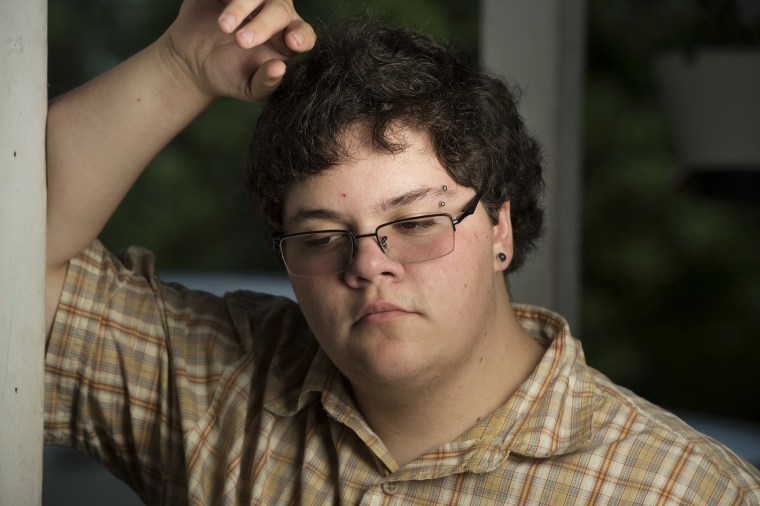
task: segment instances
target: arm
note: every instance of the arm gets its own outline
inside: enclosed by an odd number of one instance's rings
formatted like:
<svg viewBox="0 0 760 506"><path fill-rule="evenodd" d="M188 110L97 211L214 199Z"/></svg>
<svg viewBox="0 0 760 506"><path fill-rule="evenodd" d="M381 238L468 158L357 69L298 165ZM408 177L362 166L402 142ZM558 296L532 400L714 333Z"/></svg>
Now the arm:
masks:
<svg viewBox="0 0 760 506"><path fill-rule="evenodd" d="M225 6L217 0L186 0L176 20L159 40L115 68L52 102L49 109L47 133L47 166L48 188L46 328L49 333L62 287L68 260L85 248L99 233L128 190L154 156L178 133L220 95L246 100L261 100L277 86L285 70L284 61L293 53L310 49L314 42L314 32L294 11L291 0L233 0ZM239 23L261 5L261 10L246 24Z"/></svg>

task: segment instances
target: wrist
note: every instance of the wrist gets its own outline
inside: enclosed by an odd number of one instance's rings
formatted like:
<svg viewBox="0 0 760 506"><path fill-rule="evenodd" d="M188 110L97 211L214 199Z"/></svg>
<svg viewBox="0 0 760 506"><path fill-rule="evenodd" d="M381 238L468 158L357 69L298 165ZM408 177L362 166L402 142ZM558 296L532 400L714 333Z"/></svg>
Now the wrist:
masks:
<svg viewBox="0 0 760 506"><path fill-rule="evenodd" d="M186 107L190 105L202 110L206 108L218 98L201 87L196 73L187 60L180 56L171 37L166 33L146 49L150 52L159 73L165 77L166 85L161 87L160 91L164 91L168 101L182 103Z"/></svg>

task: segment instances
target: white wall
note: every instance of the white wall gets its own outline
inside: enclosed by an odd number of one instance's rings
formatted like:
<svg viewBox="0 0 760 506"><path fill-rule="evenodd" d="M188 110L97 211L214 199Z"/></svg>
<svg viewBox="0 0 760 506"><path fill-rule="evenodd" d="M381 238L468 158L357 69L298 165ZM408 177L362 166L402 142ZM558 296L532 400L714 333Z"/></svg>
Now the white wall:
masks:
<svg viewBox="0 0 760 506"><path fill-rule="evenodd" d="M45 157L44 152L47 93L47 0L1 0L0 5L0 501L3 505L37 505L41 503L43 388L44 306Z"/></svg>
<svg viewBox="0 0 760 506"><path fill-rule="evenodd" d="M481 53L486 66L509 81L519 84L524 91L520 109L530 130L540 138L545 149L547 190L545 203L547 211L547 232L544 240L539 246L539 254L512 277L511 286L514 301L538 304L558 311L570 321L572 327L576 327L579 321L580 273L580 203L581 113L585 42L585 0L481 0Z"/></svg>

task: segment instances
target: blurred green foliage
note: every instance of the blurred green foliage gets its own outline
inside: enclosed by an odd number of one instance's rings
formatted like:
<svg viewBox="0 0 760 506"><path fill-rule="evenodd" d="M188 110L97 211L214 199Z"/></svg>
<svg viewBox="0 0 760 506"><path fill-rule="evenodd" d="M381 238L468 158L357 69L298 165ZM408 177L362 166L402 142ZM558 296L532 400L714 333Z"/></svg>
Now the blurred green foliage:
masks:
<svg viewBox="0 0 760 506"><path fill-rule="evenodd" d="M657 50L692 40L699 24L699 14L689 0L615 0L589 0L589 42L584 135L582 328L574 333L583 338L589 361L617 381L666 406L728 414L760 421L760 395L755 364L760 356L760 236L757 204L709 200L685 191L679 186L680 174L661 107L656 99L650 72L650 58ZM281 269L279 261L263 241L263 233L251 216L237 168L258 113L258 106L222 100L212 107L153 162L105 229L101 238L114 251L138 243L155 251L161 268L241 271ZM50 96L55 96L109 68L154 40L171 21L180 3L139 0L55 0L50 3ZM316 23L367 11L398 23L420 27L439 37L456 39L476 51L479 13L473 3L456 0L369 0L365 2L323 0L296 3L305 19Z"/></svg>
<svg viewBox="0 0 760 506"><path fill-rule="evenodd" d="M760 356L760 202L717 200L686 191L662 107L657 100L651 72L651 57L664 48L693 46L703 23L695 1L590 0L589 7L588 73L585 100L585 126L583 200L583 273L582 336L589 361L621 384L627 385L654 402L676 408L726 414L760 421L760 392L756 365Z"/></svg>

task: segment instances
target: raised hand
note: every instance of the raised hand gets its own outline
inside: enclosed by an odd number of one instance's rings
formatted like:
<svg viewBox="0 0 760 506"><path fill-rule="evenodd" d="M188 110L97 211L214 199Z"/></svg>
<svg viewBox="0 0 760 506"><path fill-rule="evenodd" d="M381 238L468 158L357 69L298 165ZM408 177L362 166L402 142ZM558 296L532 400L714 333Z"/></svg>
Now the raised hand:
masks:
<svg viewBox="0 0 760 506"><path fill-rule="evenodd" d="M313 47L315 40L314 30L296 12L291 0L232 0L226 4L218 0L185 0L175 21L158 43L164 47L162 53L167 63L181 73L180 78L209 97L227 96L239 99L253 101L262 100L276 87L285 71L285 61L295 53L307 51Z"/></svg>

